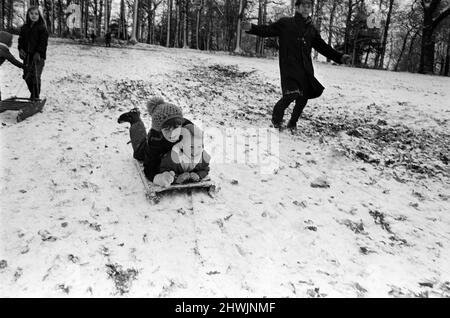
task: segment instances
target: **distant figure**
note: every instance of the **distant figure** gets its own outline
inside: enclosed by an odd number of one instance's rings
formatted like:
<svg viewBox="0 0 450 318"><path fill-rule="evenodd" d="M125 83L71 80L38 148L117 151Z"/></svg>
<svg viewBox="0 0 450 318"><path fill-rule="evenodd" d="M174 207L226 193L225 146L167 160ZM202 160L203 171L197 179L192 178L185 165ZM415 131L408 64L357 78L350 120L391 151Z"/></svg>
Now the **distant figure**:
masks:
<svg viewBox="0 0 450 318"><path fill-rule="evenodd" d="M96 37L95 33L94 32L93 30L90 36L91 38L91 43L94 44Z"/></svg>
<svg viewBox="0 0 450 318"><path fill-rule="evenodd" d="M41 75L45 64L48 39L48 32L43 18L37 6L33 6L28 9L26 16L26 23L22 26L18 42L19 57L24 60L25 68L23 77L27 84L29 90L31 94L30 98L35 99L39 99L41 87Z"/></svg>
<svg viewBox="0 0 450 318"><path fill-rule="evenodd" d="M107 32L105 35L105 41L106 47L110 47L111 45L111 32Z"/></svg>

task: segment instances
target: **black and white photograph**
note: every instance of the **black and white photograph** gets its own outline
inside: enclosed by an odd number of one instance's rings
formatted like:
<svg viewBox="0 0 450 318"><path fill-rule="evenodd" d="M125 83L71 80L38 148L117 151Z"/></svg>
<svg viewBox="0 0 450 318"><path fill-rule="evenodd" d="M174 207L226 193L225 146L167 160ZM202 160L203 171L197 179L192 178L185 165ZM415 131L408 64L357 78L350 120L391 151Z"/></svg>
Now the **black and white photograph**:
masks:
<svg viewBox="0 0 450 318"><path fill-rule="evenodd" d="M180 301L170 311L206 314L213 312L272 312L278 305L269 299L345 298L450 298L450 0L0 0L0 298L119 298L198 299L197 303ZM201 299L228 299L244 300L215 306L202 305ZM268 299L260 303L244 299Z"/></svg>

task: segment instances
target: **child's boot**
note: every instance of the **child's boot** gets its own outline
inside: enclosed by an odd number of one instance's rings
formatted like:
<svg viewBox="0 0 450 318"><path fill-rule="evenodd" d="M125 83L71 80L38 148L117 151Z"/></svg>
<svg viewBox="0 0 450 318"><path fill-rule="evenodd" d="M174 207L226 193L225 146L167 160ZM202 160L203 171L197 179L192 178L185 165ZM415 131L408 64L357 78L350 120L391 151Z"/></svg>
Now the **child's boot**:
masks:
<svg viewBox="0 0 450 318"><path fill-rule="evenodd" d="M129 122L131 125L139 121L140 119L140 112L138 108L134 108L128 112L122 114L118 119L118 123L121 124L119 123Z"/></svg>

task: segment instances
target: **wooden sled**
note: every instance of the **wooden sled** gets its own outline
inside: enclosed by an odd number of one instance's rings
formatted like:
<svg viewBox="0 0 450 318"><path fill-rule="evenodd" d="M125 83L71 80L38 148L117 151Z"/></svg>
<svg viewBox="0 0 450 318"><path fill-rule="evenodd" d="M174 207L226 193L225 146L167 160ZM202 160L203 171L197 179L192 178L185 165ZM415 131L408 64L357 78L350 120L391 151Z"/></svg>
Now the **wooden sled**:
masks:
<svg viewBox="0 0 450 318"><path fill-rule="evenodd" d="M46 99L34 99L26 98L12 97L7 99L0 101L0 113L9 110L18 111L17 122L20 122L29 117L37 113L37 112L41 112L45 104Z"/></svg>
<svg viewBox="0 0 450 318"><path fill-rule="evenodd" d="M209 196L213 197L216 191L216 187L215 183L211 180L209 176L199 181L199 182L183 184L173 184L168 187L163 187L159 186L148 180L144 173L143 164L136 160L134 160L137 169L141 179L145 187L146 191L146 196L148 200L155 204L159 202L161 195L168 192L177 191L189 190L194 189L206 189Z"/></svg>

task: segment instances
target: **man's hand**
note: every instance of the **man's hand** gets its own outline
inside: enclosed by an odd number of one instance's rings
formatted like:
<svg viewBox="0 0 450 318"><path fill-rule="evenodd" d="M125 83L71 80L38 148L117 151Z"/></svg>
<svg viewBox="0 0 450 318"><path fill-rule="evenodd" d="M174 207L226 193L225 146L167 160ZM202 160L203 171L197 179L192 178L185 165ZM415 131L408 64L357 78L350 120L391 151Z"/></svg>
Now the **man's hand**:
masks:
<svg viewBox="0 0 450 318"><path fill-rule="evenodd" d="M341 62L344 64L349 65L351 62L351 56L346 54L344 54L341 59Z"/></svg>
<svg viewBox="0 0 450 318"><path fill-rule="evenodd" d="M19 49L19 56L23 61L25 59L26 55L25 51L21 49L20 51Z"/></svg>
<svg viewBox="0 0 450 318"><path fill-rule="evenodd" d="M193 182L197 182L200 181L200 177L197 173L193 172L190 173L190 178Z"/></svg>
<svg viewBox="0 0 450 318"><path fill-rule="evenodd" d="M242 23L241 21L241 26L242 30L246 31L250 31L251 27L251 23L247 21L243 21Z"/></svg>
<svg viewBox="0 0 450 318"><path fill-rule="evenodd" d="M171 172L166 171L165 172L158 174L154 177L153 182L154 183L162 187L167 187L171 185L173 183L175 174L174 171L169 171Z"/></svg>
<svg viewBox="0 0 450 318"><path fill-rule="evenodd" d="M40 54L37 52L36 52L33 57L33 62L35 63L39 63L41 59Z"/></svg>
<svg viewBox="0 0 450 318"><path fill-rule="evenodd" d="M186 172L181 174L177 177L176 182L178 184L182 184L188 181L189 179L190 181L190 173L188 172Z"/></svg>

